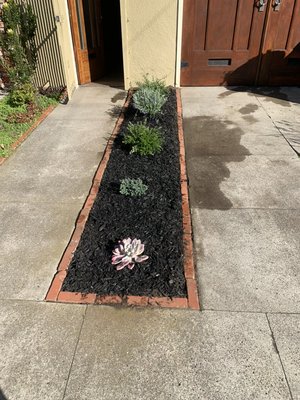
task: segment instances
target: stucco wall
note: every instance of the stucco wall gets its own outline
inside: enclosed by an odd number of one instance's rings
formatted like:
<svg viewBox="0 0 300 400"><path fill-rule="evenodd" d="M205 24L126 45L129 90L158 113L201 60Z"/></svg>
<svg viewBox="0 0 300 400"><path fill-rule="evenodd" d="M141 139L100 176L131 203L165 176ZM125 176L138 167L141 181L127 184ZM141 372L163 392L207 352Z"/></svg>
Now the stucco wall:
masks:
<svg viewBox="0 0 300 400"><path fill-rule="evenodd" d="M178 4L177 0L121 0L121 12L122 26L124 66L125 84L126 88L133 86L147 73L151 76L165 79L168 84L175 85L176 65L177 25L177 10Z"/></svg>

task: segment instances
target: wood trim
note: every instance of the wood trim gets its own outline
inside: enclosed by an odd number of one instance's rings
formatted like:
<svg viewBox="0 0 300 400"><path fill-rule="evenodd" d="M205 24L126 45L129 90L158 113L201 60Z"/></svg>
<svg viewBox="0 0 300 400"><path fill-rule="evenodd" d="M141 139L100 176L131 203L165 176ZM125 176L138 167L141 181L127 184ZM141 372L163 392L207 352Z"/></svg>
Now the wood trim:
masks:
<svg viewBox="0 0 300 400"><path fill-rule="evenodd" d="M177 11L177 44L175 68L176 68L175 73L175 85L176 87L180 87L181 83L181 52L182 46L183 26L183 6L184 0L178 0Z"/></svg>
<svg viewBox="0 0 300 400"><path fill-rule="evenodd" d="M79 84L86 84L91 82L91 78L89 62L88 51L86 43L87 43L85 30L83 24L82 28L84 43L84 49L81 49L80 39L79 32L78 19L76 7L75 0L68 0L68 5L70 17L70 21L73 43L75 57ZM84 21L83 6L81 0L80 7L80 13L82 21Z"/></svg>

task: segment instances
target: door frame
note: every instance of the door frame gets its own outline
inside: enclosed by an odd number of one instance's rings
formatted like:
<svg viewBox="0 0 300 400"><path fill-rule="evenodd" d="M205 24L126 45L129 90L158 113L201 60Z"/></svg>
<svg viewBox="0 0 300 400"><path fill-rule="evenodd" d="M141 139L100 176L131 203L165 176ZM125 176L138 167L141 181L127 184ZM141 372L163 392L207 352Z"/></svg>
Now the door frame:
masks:
<svg viewBox="0 0 300 400"><path fill-rule="evenodd" d="M176 87L180 87L181 83L181 60L182 46L183 24L183 18L184 0L178 0L177 7L177 30L176 35L177 33L176 50L176 55L175 76L175 85Z"/></svg>

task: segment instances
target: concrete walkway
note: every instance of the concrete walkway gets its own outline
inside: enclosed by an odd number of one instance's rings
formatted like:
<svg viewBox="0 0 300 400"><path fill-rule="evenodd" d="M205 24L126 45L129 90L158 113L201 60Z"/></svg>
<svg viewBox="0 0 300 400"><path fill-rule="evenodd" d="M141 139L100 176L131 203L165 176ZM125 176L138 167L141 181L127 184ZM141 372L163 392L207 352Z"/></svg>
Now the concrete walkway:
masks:
<svg viewBox="0 0 300 400"><path fill-rule="evenodd" d="M99 84L79 88L69 105L58 107L0 169L0 249L0 396L9 400L113 400L201 400L300 399L300 284L299 251L300 193L299 189L300 161L280 132L285 120L289 121L291 130L300 118L300 89L284 89L279 92L291 97L294 102L269 95L218 88L183 89L183 98L188 166L199 279L203 312L148 309L127 309L108 307L43 303L43 299L74 226L74 222L88 192L93 173L101 158L105 142L114 125L115 117L111 107L121 104L125 93Z"/></svg>

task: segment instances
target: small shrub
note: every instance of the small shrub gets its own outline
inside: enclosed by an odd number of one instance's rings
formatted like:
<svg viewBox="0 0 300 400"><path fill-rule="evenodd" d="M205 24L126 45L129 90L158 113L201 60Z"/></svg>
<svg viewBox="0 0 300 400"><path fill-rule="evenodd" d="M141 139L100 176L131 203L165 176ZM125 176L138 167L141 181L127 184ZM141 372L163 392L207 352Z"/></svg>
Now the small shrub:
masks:
<svg viewBox="0 0 300 400"><path fill-rule="evenodd" d="M167 99L167 95L153 88L149 87L142 87L135 92L133 96L134 107L142 113L151 116L149 117L154 117L161 113L162 108L165 103Z"/></svg>
<svg viewBox="0 0 300 400"><path fill-rule="evenodd" d="M3 5L1 18L5 28L0 33L0 46L1 50L0 65L8 77L10 84L13 89L17 88L21 84L31 82L36 68L37 55L35 42L36 26L36 17L33 12L32 6L23 1L19 3L14 0L10 0Z"/></svg>
<svg viewBox="0 0 300 400"><path fill-rule="evenodd" d="M163 139L161 133L157 128L153 128L149 127L144 123L140 123L134 124L130 123L128 126L128 130L123 140L123 143L131 146L131 153L136 153L143 156L154 155L162 150Z"/></svg>
<svg viewBox="0 0 300 400"><path fill-rule="evenodd" d="M149 88L159 92L166 95L168 94L169 90L166 86L164 80L155 78L152 77L151 79L147 76L149 75L145 75L142 82L138 82L137 84L139 89L137 90L144 88Z"/></svg>
<svg viewBox="0 0 300 400"><path fill-rule="evenodd" d="M9 98L8 98L10 106L16 107L21 106L25 104L28 104L34 101L36 93L31 83L26 83L22 85L21 86L14 89L9 93Z"/></svg>
<svg viewBox="0 0 300 400"><path fill-rule="evenodd" d="M6 121L11 124L21 123L26 123L31 121L42 111L42 107L41 107L37 104L33 102L28 104L27 103L25 111L18 111L14 112L7 116Z"/></svg>
<svg viewBox="0 0 300 400"><path fill-rule="evenodd" d="M148 189L148 186L144 184L142 180L140 178L136 179L135 179L126 178L121 180L120 185L120 193L127 196L136 197L144 196Z"/></svg>

